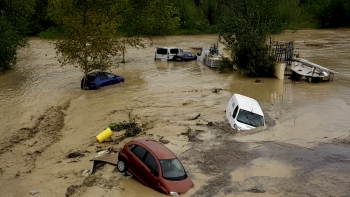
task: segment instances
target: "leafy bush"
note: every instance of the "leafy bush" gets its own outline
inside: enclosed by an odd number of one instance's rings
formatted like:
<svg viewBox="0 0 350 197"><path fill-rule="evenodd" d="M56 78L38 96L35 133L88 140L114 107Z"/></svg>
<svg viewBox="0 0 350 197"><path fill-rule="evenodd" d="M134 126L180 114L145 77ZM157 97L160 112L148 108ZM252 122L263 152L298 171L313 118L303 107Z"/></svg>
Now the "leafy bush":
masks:
<svg viewBox="0 0 350 197"><path fill-rule="evenodd" d="M272 51L268 46L262 46L258 47L240 47L235 51L234 58L234 62L237 66L237 70L243 74L244 74L251 77L274 77L276 61L276 59L275 55Z"/></svg>
<svg viewBox="0 0 350 197"><path fill-rule="evenodd" d="M233 61L232 61L228 58L225 57L221 60L223 61L220 61L219 67L218 69L220 73L226 73L232 71L234 71L235 70Z"/></svg>
<svg viewBox="0 0 350 197"><path fill-rule="evenodd" d="M56 27L50 27L50 28L40 33L39 32L39 37L45 39L53 39L62 38L64 34L64 32L62 28Z"/></svg>
<svg viewBox="0 0 350 197"><path fill-rule="evenodd" d="M137 124L136 119L138 118L137 116L132 114L132 111L129 111L128 114L128 121L124 121L117 123L113 123L109 124L109 128L113 131L117 132L122 130L126 130L125 134L123 134L127 137L130 137L135 136L140 133L142 132L142 128Z"/></svg>

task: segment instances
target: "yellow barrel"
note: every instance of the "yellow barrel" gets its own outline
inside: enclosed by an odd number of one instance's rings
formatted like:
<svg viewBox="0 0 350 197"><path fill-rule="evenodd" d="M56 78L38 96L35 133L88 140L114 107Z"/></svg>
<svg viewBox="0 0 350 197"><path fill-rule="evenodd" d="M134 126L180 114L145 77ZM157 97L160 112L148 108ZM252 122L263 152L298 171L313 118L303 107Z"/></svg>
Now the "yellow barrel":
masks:
<svg viewBox="0 0 350 197"><path fill-rule="evenodd" d="M98 140L100 143L104 141L110 141L110 138L113 134L112 130L108 127L107 129L106 129L98 135L96 136Z"/></svg>

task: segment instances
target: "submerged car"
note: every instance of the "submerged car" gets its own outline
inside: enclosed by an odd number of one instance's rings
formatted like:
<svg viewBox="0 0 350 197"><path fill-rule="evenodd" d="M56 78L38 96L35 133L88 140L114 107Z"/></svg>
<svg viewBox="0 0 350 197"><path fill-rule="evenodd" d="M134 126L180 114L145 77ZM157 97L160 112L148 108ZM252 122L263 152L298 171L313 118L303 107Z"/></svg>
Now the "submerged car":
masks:
<svg viewBox="0 0 350 197"><path fill-rule="evenodd" d="M194 54L190 52L182 52L178 53L174 56L172 60L175 61L186 61L197 60L197 56Z"/></svg>
<svg viewBox="0 0 350 197"><path fill-rule="evenodd" d="M141 182L145 185L155 190L170 196L177 196L186 192L195 185L194 184L187 174L183 166L175 154L162 144L153 140L147 139L137 139L125 144L118 154L118 160L117 167L118 171L123 172L129 171L132 174Z"/></svg>
<svg viewBox="0 0 350 197"><path fill-rule="evenodd" d="M226 116L232 128L238 130L249 130L258 127L265 126L265 121L263 112L258 102L254 99L243 95L237 94L233 94L228 103L226 109Z"/></svg>
<svg viewBox="0 0 350 197"><path fill-rule="evenodd" d="M106 86L119 83L124 83L125 79L121 76L116 75L111 73L105 72L98 71L90 73L86 76L83 77L81 81L81 88L83 89L87 88L88 89L98 89L104 86Z"/></svg>

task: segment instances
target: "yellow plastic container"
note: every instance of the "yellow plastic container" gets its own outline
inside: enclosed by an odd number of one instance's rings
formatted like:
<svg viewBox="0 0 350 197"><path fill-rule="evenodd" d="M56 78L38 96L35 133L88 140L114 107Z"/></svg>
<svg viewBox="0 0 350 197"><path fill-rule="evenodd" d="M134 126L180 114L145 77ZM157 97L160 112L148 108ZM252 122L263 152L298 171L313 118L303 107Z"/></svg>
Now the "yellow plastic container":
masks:
<svg viewBox="0 0 350 197"><path fill-rule="evenodd" d="M104 141L109 141L112 139L110 138L113 134L112 130L108 127L107 129L106 129L98 135L96 136L98 140L100 143Z"/></svg>

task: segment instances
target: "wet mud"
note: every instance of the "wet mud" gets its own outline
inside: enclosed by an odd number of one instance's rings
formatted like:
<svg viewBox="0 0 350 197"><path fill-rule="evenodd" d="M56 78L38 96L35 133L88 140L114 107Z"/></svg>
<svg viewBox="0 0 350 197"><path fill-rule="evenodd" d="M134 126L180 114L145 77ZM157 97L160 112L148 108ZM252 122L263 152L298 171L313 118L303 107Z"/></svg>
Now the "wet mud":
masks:
<svg viewBox="0 0 350 197"><path fill-rule="evenodd" d="M184 50L196 52L193 48L210 45L217 39L217 35L154 37L152 46L145 49L128 49L126 63L110 70L125 77L126 83L105 87L97 91L85 91L80 89L81 71L73 66L61 67L56 59L52 41L30 38L30 46L19 51L17 67L5 75L0 75L0 96L2 103L0 110L8 113L0 118L0 190L2 196L24 196L35 190L38 196L155 196L165 196L144 186L133 177L116 172L115 166L108 164L99 164L92 175L88 173L92 164L90 160L106 150L115 155L127 141L137 138L149 138L159 141L172 150L180 159L195 185L191 190L181 196L327 196L349 196L350 154L350 135L348 115L350 111L349 65L350 53L350 30L315 30L289 31L273 37L279 41L294 41L296 49L302 57L338 72L333 81L325 83L294 82L288 79L257 79L247 78L237 73L220 74L197 62L166 62L153 60L154 46L183 46ZM257 98L266 116L266 127L244 132L234 131L226 121L224 110L228 100L234 92ZM123 137L126 131L114 132L111 141L99 143L95 137L110 124L127 120L130 109L136 116L143 132L134 137Z"/></svg>

